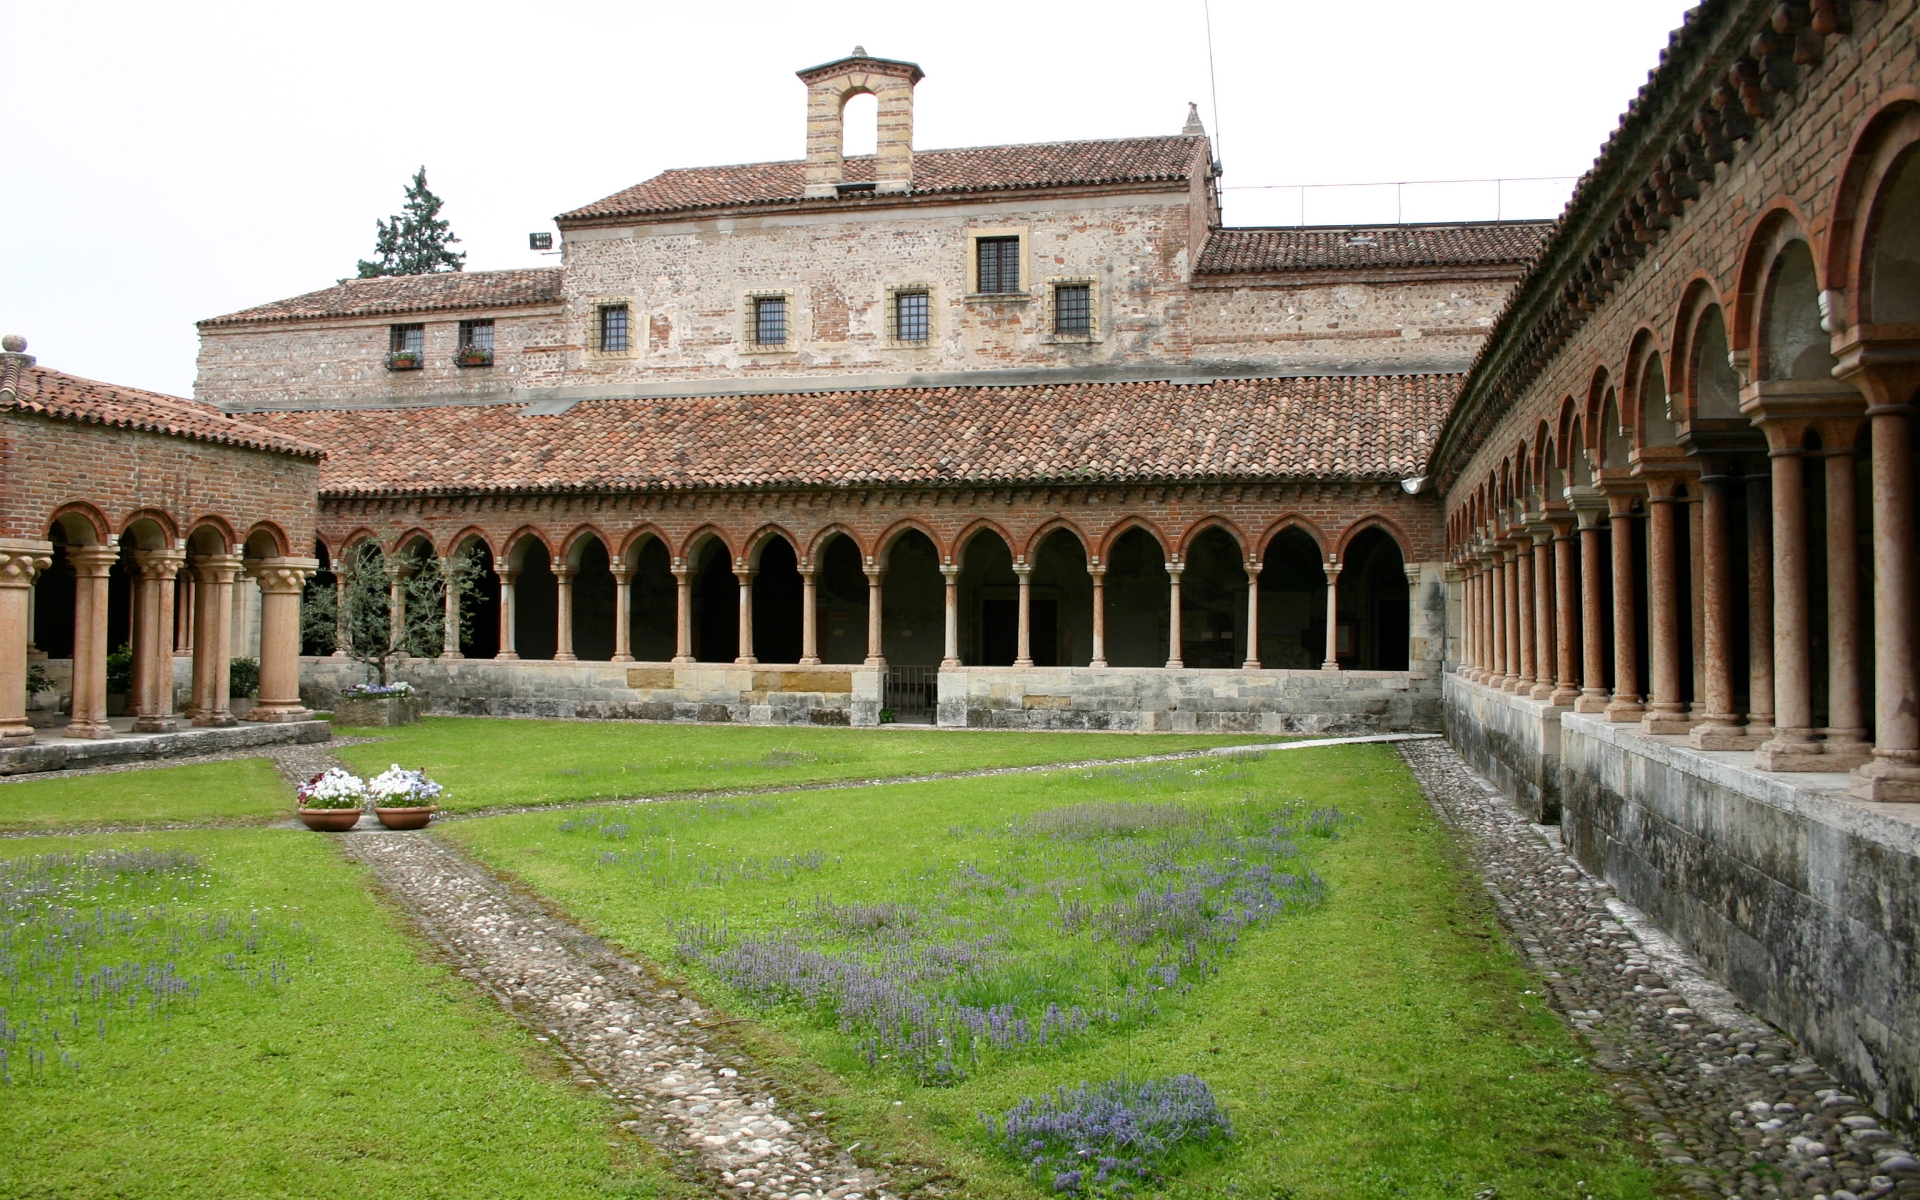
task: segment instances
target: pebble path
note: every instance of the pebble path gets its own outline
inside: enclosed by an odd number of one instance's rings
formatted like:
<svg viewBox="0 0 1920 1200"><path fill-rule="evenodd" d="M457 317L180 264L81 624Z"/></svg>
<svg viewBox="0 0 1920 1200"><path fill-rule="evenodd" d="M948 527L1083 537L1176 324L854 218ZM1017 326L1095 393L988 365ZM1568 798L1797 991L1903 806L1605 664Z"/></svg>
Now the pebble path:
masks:
<svg viewBox="0 0 1920 1200"><path fill-rule="evenodd" d="M1909 1142L1886 1128L1882 1117L1828 1076L1787 1037L1741 1007L1735 997L1702 976L1682 952L1606 884L1588 874L1560 847L1557 828L1532 826L1500 793L1470 769L1447 743L1435 739L1398 746L1444 821L1455 828L1513 937L1549 985L1549 1000L1584 1038L1612 1091L1636 1114L1646 1138L1696 1194L1746 1198L1791 1197L1825 1200L1920 1196L1920 1165Z"/></svg>
<svg viewBox="0 0 1920 1200"><path fill-rule="evenodd" d="M661 1148L681 1176L725 1194L775 1200L892 1200L898 1192L874 1169L862 1166L815 1123L824 1114L789 1112L749 1060L714 1036L716 1014L568 921L556 917L435 837L411 833L367 832L340 839L346 854L369 867L385 892L411 914L423 934L469 979L527 1024L583 1077L601 1086L631 1115L621 1126ZM938 1187L920 1186L917 1194L938 1195Z"/></svg>

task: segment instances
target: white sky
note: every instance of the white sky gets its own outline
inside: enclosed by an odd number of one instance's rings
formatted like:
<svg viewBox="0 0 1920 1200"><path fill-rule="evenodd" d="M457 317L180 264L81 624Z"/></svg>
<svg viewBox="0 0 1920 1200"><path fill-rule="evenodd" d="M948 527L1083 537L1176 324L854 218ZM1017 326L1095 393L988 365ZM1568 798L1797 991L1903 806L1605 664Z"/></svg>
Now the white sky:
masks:
<svg viewBox="0 0 1920 1200"><path fill-rule="evenodd" d="M1220 140L1229 224L1297 223L1298 190L1239 190L1254 185L1576 175L1587 168L1688 6L1678 0L1346 0L1211 0L1219 116L1211 99L1201 0L970 0L966 4L857 0L834 4L559 1L515 6L481 0L333 0L321 6L199 0L9 4L0 94L7 139L0 211L9 242L0 259L0 329L25 334L43 365L119 383L190 395L197 344L193 320L328 286L373 251L374 220L398 210L406 178L423 162L474 270L558 262L528 252L526 235L556 215L672 167L802 157L805 91L793 73L863 45L874 54L920 62L915 138L918 148L1176 133L1191 99ZM1493 186L1406 189L1406 220L1492 218ZM1310 192L1307 222L1394 221L1394 188ZM1505 216L1554 215L1572 182L1507 185Z"/></svg>

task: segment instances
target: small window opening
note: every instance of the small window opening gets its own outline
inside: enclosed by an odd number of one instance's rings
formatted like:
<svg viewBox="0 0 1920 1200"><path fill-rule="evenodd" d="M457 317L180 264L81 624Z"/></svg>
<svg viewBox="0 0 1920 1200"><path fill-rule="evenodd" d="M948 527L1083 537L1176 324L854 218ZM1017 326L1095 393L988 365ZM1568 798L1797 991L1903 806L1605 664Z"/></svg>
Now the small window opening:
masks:
<svg viewBox="0 0 1920 1200"><path fill-rule="evenodd" d="M754 300L754 331L756 344L763 347L782 346L787 343L787 302L785 297L759 297Z"/></svg>
<svg viewBox="0 0 1920 1200"><path fill-rule="evenodd" d="M604 353L625 353L629 348L630 311L627 304L598 305L597 319L598 349Z"/></svg>
<svg viewBox="0 0 1920 1200"><path fill-rule="evenodd" d="M926 342L930 336L930 296L926 291L904 291L895 294L896 341L905 342Z"/></svg>
<svg viewBox="0 0 1920 1200"><path fill-rule="evenodd" d="M494 322L490 319L480 320L464 320L459 323L459 340L456 361L460 367L492 366L494 350Z"/></svg>
<svg viewBox="0 0 1920 1200"><path fill-rule="evenodd" d="M424 353L424 324L391 325L390 332L388 365L390 369L399 370L419 369L423 365Z"/></svg>
<svg viewBox="0 0 1920 1200"><path fill-rule="evenodd" d="M1010 294L1020 292L1020 237L977 238L977 285L979 294Z"/></svg>
<svg viewBox="0 0 1920 1200"><path fill-rule="evenodd" d="M1085 284L1071 284L1056 286L1054 300L1054 331L1057 335L1086 336L1091 333L1091 302L1090 286Z"/></svg>

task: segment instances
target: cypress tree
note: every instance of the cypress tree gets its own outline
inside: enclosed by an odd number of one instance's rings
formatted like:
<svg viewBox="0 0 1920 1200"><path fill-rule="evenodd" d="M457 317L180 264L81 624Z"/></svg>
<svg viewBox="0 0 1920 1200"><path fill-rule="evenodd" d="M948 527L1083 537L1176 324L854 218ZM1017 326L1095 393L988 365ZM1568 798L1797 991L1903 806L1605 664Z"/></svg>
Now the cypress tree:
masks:
<svg viewBox="0 0 1920 1200"><path fill-rule="evenodd" d="M460 240L451 233L449 222L439 216L443 201L429 190L423 165L406 188L403 212L385 220L377 220L376 261L360 260L357 265L358 277L400 276L463 270L465 251L455 252L448 248Z"/></svg>

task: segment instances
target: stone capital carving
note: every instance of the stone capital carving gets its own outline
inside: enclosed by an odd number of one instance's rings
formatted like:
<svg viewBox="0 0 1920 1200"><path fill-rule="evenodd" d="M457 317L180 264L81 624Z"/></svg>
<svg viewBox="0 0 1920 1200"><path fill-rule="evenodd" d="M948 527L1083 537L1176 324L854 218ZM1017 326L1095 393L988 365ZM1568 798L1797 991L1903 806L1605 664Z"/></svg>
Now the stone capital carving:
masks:
<svg viewBox="0 0 1920 1200"><path fill-rule="evenodd" d="M31 586L37 574L52 565L52 543L12 539L0 539L0 587L26 588Z"/></svg>
<svg viewBox="0 0 1920 1200"><path fill-rule="evenodd" d="M174 549L137 550L135 556L142 578L153 580L170 580L176 577L186 562L186 551Z"/></svg>
<svg viewBox="0 0 1920 1200"><path fill-rule="evenodd" d="M263 593L300 593L308 579L317 572L319 564L315 558L269 558L257 560L247 568L247 574L255 580Z"/></svg>
<svg viewBox="0 0 1920 1200"><path fill-rule="evenodd" d="M119 558L119 549L113 546L94 545L90 546L67 546L63 552L79 577L101 577L107 575L113 565Z"/></svg>
<svg viewBox="0 0 1920 1200"><path fill-rule="evenodd" d="M209 583L230 583L244 567L244 558L239 554L214 554L199 556L189 561L196 579Z"/></svg>

